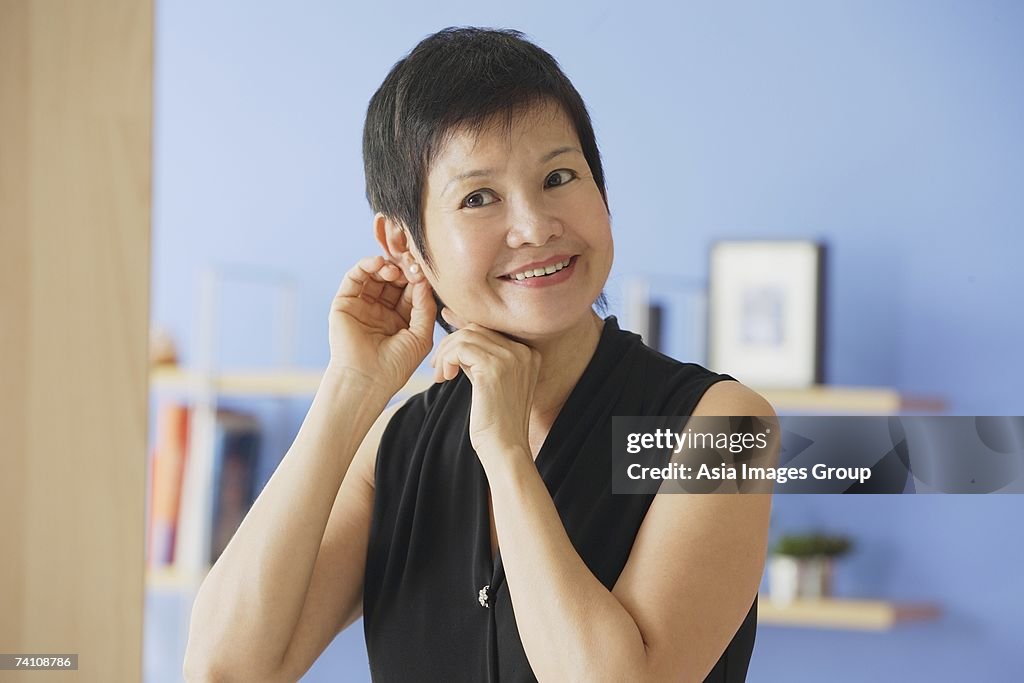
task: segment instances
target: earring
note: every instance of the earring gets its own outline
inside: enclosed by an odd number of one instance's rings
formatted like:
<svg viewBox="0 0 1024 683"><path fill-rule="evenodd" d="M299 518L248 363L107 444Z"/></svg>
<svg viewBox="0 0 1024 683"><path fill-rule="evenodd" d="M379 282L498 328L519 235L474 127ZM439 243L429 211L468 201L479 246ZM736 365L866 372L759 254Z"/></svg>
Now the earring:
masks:
<svg viewBox="0 0 1024 683"><path fill-rule="evenodd" d="M417 274L420 272L420 268L418 264L414 263L410 265L410 270L413 274Z"/></svg>

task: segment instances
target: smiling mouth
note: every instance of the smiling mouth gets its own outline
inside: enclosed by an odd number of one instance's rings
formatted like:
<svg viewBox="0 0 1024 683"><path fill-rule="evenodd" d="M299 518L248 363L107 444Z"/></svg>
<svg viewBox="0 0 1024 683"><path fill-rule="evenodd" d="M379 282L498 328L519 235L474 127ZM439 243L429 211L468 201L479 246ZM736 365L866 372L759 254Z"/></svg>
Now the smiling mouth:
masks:
<svg viewBox="0 0 1024 683"><path fill-rule="evenodd" d="M552 275L569 266L578 256L572 256L561 262L542 268L531 269L503 276L502 279L521 281L534 278L541 278Z"/></svg>

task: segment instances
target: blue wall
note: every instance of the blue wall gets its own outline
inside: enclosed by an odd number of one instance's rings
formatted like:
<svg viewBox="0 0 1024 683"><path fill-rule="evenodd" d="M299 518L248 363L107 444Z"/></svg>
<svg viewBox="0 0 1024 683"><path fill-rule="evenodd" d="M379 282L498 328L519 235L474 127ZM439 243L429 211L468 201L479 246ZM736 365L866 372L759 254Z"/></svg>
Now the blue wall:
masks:
<svg viewBox="0 0 1024 683"><path fill-rule="evenodd" d="M359 256L376 253L363 186L360 140L366 102L392 64L427 33L452 23L519 27L557 57L590 106L605 161L616 242L616 261L608 287L614 313L621 313L623 279L636 275L703 280L712 239L813 236L830 245L826 378L834 383L893 386L906 392L940 394L961 414L1023 414L1020 295L1024 281L1015 261L1024 248L1024 78L1024 5L1016 2L965 2L588 3L523 2L487 11L470 2L396 3L388 10L335 3L191 2L157 3L153 320L176 334L186 364L195 360L197 276L208 263L254 263L288 272L299 282L297 363L321 367L327 360L326 311L341 276ZM1019 576L1024 546L1009 530L1024 513L1024 499L1014 497L787 497L776 501L775 530L818 526L855 535L859 549L839 569L840 594L940 600L948 610L943 622L874 635L761 628L750 677L753 681L836 680L1005 680L1016 675L1009 646L1021 640L1024 602ZM265 289L239 287L224 293L222 363L237 366L265 365L272 351ZM359 627L340 635L306 680L356 680L365 663ZM306 406L294 405L291 419L297 426Z"/></svg>

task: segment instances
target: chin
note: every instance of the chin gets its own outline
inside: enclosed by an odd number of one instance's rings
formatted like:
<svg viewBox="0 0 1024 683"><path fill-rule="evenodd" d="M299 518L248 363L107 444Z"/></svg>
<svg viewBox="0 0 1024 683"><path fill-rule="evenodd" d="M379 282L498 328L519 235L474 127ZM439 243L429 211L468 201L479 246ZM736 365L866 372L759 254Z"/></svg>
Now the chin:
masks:
<svg viewBox="0 0 1024 683"><path fill-rule="evenodd" d="M565 308L550 312L539 312L515 314L501 321L495 329L513 337L525 340L538 339L566 332L578 325L589 316L595 315L590 304L569 315Z"/></svg>

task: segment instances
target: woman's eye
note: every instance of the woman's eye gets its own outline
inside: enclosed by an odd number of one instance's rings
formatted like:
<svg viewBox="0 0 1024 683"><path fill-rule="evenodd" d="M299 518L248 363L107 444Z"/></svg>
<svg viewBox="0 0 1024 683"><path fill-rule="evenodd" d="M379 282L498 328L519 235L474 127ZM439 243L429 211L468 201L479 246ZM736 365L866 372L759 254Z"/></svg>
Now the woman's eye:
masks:
<svg viewBox="0 0 1024 683"><path fill-rule="evenodd" d="M545 181L545 187L554 187L566 184L567 183L576 178L576 173L568 169L560 169L550 174Z"/></svg>
<svg viewBox="0 0 1024 683"><path fill-rule="evenodd" d="M489 190L481 190L470 194L463 201L462 206L465 208L479 208L493 203L496 199L493 193Z"/></svg>

